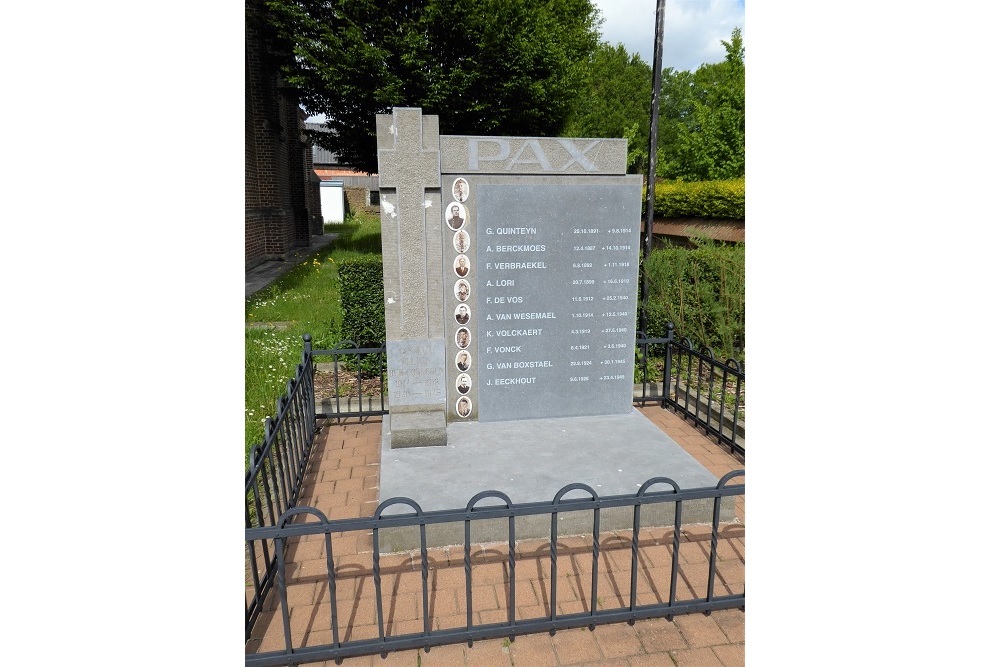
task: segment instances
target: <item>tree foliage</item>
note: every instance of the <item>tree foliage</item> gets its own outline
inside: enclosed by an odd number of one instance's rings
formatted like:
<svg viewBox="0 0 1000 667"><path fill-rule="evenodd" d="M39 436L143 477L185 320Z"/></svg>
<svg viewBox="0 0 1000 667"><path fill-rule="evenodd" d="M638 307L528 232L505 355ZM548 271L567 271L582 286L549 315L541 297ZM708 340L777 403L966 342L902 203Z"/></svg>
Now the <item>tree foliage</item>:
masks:
<svg viewBox="0 0 1000 667"><path fill-rule="evenodd" d="M731 42L722 41L727 56L723 62L703 65L694 72L667 68L662 71L658 133L657 175L664 178L698 181L735 179L745 175L744 128L744 49L741 31L737 28L732 31ZM614 47L603 42L591 57L583 94L564 131L566 135L585 137L624 137L629 140L628 169L632 172L644 171L648 162L649 118L653 69L636 54L630 56L622 45Z"/></svg>
<svg viewBox="0 0 1000 667"><path fill-rule="evenodd" d="M698 180L716 180L737 178L745 175L745 86L744 49L741 32L738 28L733 30L730 42L723 41L727 56L723 62L703 65L694 72L665 70L662 78L660 123L658 132L659 144L663 151L663 160L658 160L657 175L671 179Z"/></svg>
<svg viewBox="0 0 1000 667"><path fill-rule="evenodd" d="M264 19L271 31L271 49L281 57L283 78L300 91L300 101L308 113L326 115L331 132L316 135L316 141L339 156L344 164L371 173L377 170L374 116L397 106L421 107L425 114L438 114L442 134L559 135L585 82L587 62L599 43L599 14L589 0L313 0L263 0Z"/></svg>
<svg viewBox="0 0 1000 667"><path fill-rule="evenodd" d="M564 132L565 136L624 138L629 139L629 172L639 172L646 163L649 139L649 108L652 86L652 68L637 54L629 55L622 43L615 46L602 42L590 59L584 91Z"/></svg>

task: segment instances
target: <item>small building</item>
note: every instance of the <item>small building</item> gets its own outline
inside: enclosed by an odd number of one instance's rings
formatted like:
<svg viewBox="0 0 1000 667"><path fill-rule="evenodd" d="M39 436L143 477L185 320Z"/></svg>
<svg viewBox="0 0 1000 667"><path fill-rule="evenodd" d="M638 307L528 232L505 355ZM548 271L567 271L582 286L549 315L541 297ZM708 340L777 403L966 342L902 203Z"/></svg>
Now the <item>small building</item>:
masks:
<svg viewBox="0 0 1000 667"><path fill-rule="evenodd" d="M322 204L324 222L342 222L344 216L350 212L364 211L377 214L379 210L379 185L378 176L356 171L341 164L336 154L317 145L312 145L313 169L320 181L321 195L328 204ZM306 129L316 131L330 131L321 123L305 123ZM333 203L339 195L344 198L340 206L340 220L330 220L337 215L338 204ZM337 188L337 182L341 192L337 195L332 188Z"/></svg>

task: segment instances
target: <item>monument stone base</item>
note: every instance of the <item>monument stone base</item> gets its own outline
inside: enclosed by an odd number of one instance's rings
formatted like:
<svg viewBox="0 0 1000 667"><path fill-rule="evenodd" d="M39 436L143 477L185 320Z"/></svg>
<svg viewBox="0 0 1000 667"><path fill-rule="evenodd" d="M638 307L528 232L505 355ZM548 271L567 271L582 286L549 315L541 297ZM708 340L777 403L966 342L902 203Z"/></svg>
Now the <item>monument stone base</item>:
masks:
<svg viewBox="0 0 1000 667"><path fill-rule="evenodd" d="M453 423L447 426L446 446L401 449L392 442L390 424L383 423L379 502L394 497L410 497L425 511L465 508L471 498L483 490L497 490L507 494L514 503L549 501L568 483L586 483L601 496L635 494L642 483L653 477L669 477L683 490L715 486L719 480L635 408L629 414L492 422ZM380 530L379 537L381 554L420 548L418 527ZM429 524L426 531L428 547L460 545L464 540L464 523ZM550 513L515 519L516 540L549 538L551 529ZM559 512L557 535L589 535L592 531L593 511ZM472 544L507 541L507 519L473 521L471 528ZM674 503L660 502L642 505L640 526L671 526L674 521ZM633 507L602 509L600 517L601 532L633 528ZM682 522L687 524L712 522L713 499L684 502ZM723 521L733 520L734 497L722 499ZM409 506L401 504L386 509L386 514L413 512ZM582 491L571 491L563 499L586 497ZM500 502L491 498L476 504L479 508ZM649 491L668 491L670 486L659 484Z"/></svg>
<svg viewBox="0 0 1000 667"><path fill-rule="evenodd" d="M383 440L388 439L390 449L417 447L442 446L447 444L446 416L443 407L435 410L425 409L406 411L390 411L383 423Z"/></svg>

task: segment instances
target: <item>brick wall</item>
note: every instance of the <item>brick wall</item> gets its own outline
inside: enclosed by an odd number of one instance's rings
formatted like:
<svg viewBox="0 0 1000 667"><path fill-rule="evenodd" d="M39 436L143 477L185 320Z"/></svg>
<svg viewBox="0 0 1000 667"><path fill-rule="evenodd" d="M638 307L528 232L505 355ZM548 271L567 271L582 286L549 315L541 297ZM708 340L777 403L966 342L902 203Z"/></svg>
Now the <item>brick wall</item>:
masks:
<svg viewBox="0 0 1000 667"><path fill-rule="evenodd" d="M245 48L245 173L245 267L249 268L267 260L284 260L293 247L309 245L316 217L320 218L318 184L313 183L311 177L311 146L303 140L305 114L300 110L296 91L282 83L276 63L266 50L261 36L255 28L254 19L259 0L246 0L247 14Z"/></svg>
<svg viewBox="0 0 1000 667"><path fill-rule="evenodd" d="M348 211L353 212L363 211L378 214L380 210L378 206L372 206L368 204L369 198L369 192L368 188L350 187L345 186L345 195Z"/></svg>

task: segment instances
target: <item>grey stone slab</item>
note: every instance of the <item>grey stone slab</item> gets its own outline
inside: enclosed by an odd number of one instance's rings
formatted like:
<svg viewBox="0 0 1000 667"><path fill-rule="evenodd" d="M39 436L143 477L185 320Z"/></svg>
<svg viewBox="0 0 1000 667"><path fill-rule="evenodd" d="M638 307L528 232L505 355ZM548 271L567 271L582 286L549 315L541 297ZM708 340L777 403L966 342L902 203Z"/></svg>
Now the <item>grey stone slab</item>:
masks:
<svg viewBox="0 0 1000 667"><path fill-rule="evenodd" d="M389 404L394 408L407 405L442 404L446 398L445 383L445 345L442 339L406 340L387 340L387 352L391 365L391 372L389 376Z"/></svg>
<svg viewBox="0 0 1000 667"><path fill-rule="evenodd" d="M380 475L380 502L393 497L409 497L425 511L462 508L479 492L498 489L517 503L551 501L557 492L570 483L585 483L601 496L635 494L643 482L654 477L670 477L683 489L714 486L719 480L637 410L624 415L575 417L487 423L469 422L448 424L446 446L433 448L391 449L387 430L384 426ZM380 551L388 552L419 548L419 532L415 529L380 530ZM463 523L427 526L428 546L460 545L464 538ZM517 519L516 539L544 538L550 535L550 514ZM473 543L507 540L507 521L502 519L473 522ZM593 512L561 513L557 528L560 535L591 533ZM642 526L673 524L673 502L643 506ZM633 522L631 507L601 511L601 530L628 529ZM711 501L684 504L684 523L706 523L711 521ZM386 514L411 512L406 505L387 507ZM582 492L573 491L565 498L582 497ZM725 503L730 516L732 502ZM650 490L668 490L665 485Z"/></svg>
<svg viewBox="0 0 1000 667"><path fill-rule="evenodd" d="M533 183L525 177L519 183L479 185L474 191L477 195L476 281L479 421L490 421L626 413L631 412L638 272L641 183L620 178L588 183Z"/></svg>
<svg viewBox="0 0 1000 667"><path fill-rule="evenodd" d="M625 174L628 144L626 139L598 139L525 137L441 136L441 171L448 174L475 173L550 174Z"/></svg>
<svg viewBox="0 0 1000 667"><path fill-rule="evenodd" d="M626 413L631 410L632 355L623 352L633 350L642 180L636 175L511 175L466 173L447 176L442 185L452 195L459 179L467 186L461 198L466 218L462 250L457 247L456 232L444 225L445 337L448 347L448 421L496 420ZM454 361L458 329L469 332L471 366L459 371ZM461 393L457 384L461 373L469 374L472 389L464 396L471 401L472 413L464 418L456 410ZM511 337L515 342L494 344L498 332L542 328L543 335ZM546 265L544 270L497 268L497 263L536 261ZM469 257L469 274L458 276L453 264L460 253ZM461 302L472 311L469 321L457 322L455 309ZM470 287L468 296L460 300L456 294L458 282ZM536 313L547 315L524 326L513 326ZM512 234L510 228L525 228Z"/></svg>

